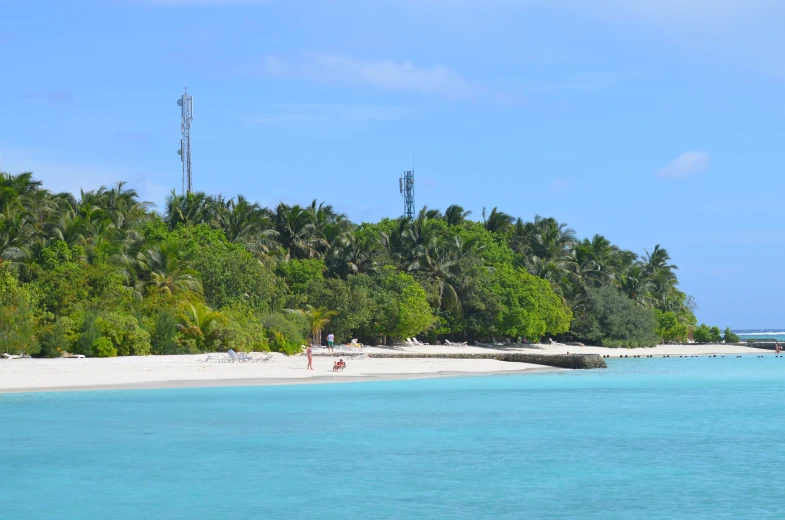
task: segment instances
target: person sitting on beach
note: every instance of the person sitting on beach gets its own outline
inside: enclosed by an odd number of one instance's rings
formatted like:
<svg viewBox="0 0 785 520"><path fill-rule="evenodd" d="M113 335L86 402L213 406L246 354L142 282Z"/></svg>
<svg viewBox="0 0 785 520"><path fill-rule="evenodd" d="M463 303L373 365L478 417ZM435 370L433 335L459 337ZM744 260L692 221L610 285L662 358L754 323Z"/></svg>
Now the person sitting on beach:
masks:
<svg viewBox="0 0 785 520"><path fill-rule="evenodd" d="M344 370L346 367L346 363L341 359L339 359L338 364L339 371L340 370Z"/></svg>
<svg viewBox="0 0 785 520"><path fill-rule="evenodd" d="M338 361L335 361L334 363L333 370L334 372L339 370L340 369L340 365Z"/></svg>

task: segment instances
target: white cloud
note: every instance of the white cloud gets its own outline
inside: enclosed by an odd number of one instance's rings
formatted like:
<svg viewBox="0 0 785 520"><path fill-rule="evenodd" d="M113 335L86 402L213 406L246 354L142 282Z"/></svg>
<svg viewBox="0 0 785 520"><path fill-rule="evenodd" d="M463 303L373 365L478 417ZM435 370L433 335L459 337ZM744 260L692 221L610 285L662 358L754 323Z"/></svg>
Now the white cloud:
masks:
<svg viewBox="0 0 785 520"><path fill-rule="evenodd" d="M363 60L340 54L309 53L298 59L288 60L272 56L266 57L262 65L262 73L266 76L276 78L303 77L329 83L369 86L385 90L407 91L456 97L466 97L471 95L474 89L468 81L444 65L438 64L427 67L417 66L408 61L400 62L389 60Z"/></svg>
<svg viewBox="0 0 785 520"><path fill-rule="evenodd" d="M682 154L662 168L657 173L658 177L673 178L684 178L707 170L710 164L710 156L707 152L689 151Z"/></svg>

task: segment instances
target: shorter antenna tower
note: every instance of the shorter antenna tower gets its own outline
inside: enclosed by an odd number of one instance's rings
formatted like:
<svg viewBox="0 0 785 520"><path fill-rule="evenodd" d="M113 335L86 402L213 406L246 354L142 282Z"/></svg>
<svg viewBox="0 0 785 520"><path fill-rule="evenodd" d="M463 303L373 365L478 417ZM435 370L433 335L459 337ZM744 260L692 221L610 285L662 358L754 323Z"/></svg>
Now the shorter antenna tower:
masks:
<svg viewBox="0 0 785 520"><path fill-rule="evenodd" d="M181 129L182 135L181 142L181 146L178 151L183 165L182 176L182 195L189 195L192 191L191 145L190 140L190 132L191 122L193 118L193 97L188 95L186 87L184 94L177 101L177 105L181 107Z"/></svg>
<svg viewBox="0 0 785 520"><path fill-rule="evenodd" d="M409 171L405 171L399 181L399 190L404 199L404 217L411 221L414 217L415 210L414 209L414 170Z"/></svg>

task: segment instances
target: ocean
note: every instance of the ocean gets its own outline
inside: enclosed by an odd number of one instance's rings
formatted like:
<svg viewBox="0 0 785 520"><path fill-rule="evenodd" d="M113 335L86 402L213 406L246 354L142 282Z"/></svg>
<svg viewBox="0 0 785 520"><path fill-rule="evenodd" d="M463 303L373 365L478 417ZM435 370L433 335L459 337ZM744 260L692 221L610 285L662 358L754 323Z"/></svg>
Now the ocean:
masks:
<svg viewBox="0 0 785 520"><path fill-rule="evenodd" d="M748 341L751 339L756 339L774 341L774 340L785 341L785 328L777 328L775 329L741 329L732 331L735 333L744 341Z"/></svg>
<svg viewBox="0 0 785 520"><path fill-rule="evenodd" d="M322 385L14 394L0 395L0 490L0 518L12 520L141 519L576 519L775 519L785 515L785 357L730 356L713 358L610 359L608 370Z"/></svg>

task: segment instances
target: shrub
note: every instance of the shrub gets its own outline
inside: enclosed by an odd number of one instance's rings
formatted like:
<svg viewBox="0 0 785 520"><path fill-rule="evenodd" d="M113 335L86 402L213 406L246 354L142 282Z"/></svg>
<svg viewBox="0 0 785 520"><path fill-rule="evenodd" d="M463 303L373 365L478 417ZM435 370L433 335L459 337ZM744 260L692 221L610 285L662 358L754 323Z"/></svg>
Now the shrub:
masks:
<svg viewBox="0 0 785 520"><path fill-rule="evenodd" d="M60 357L65 352L71 351L76 340L79 334L77 330L75 321L70 317L62 316L55 323L47 327L42 334L39 342L41 347L40 354L45 357Z"/></svg>
<svg viewBox="0 0 785 520"><path fill-rule="evenodd" d="M296 312L289 315L283 315L279 313L271 313L262 318L261 323L268 332L269 344L271 350L285 353L289 355L295 354L301 352L301 347L305 342L307 326L303 319Z"/></svg>
<svg viewBox="0 0 785 520"><path fill-rule="evenodd" d="M709 332L710 334L710 338L712 343L719 343L722 341L722 337L720 333L720 329L716 326L712 326L714 327L711 327Z"/></svg>
<svg viewBox="0 0 785 520"><path fill-rule="evenodd" d="M76 318L78 325L77 330L77 337L73 344L74 353L81 354L88 356L94 356L93 344L101 335L100 331L96 323L99 314L91 310L79 311Z"/></svg>
<svg viewBox="0 0 785 520"><path fill-rule="evenodd" d="M585 342L598 344L611 347L649 347L654 346L658 343L659 337L656 331L657 325L654 312L638 305L632 300L611 287L607 286L588 290L586 297L587 306L585 310L577 315L571 329L572 334L577 338Z"/></svg>
<svg viewBox="0 0 785 520"><path fill-rule="evenodd" d="M140 327L138 320L134 316L117 312L110 312L97 318L96 325L99 330L101 335L109 339L116 350L116 354L122 356L145 356L151 353L150 336L148 332Z"/></svg>
<svg viewBox="0 0 785 520"><path fill-rule="evenodd" d="M11 269L0 262L0 346L3 352L37 354L40 345L36 339L39 330L39 317L36 311L35 296L26 285L20 284Z"/></svg>
<svg viewBox="0 0 785 520"><path fill-rule="evenodd" d="M730 328L729 327L725 329L724 334L724 338L725 343L738 343L741 341L740 340L739 336L732 332Z"/></svg>
<svg viewBox="0 0 785 520"><path fill-rule="evenodd" d="M664 342L677 342L681 343L685 342L688 336L688 328L686 325L679 323L678 319L675 313L669 311L663 312L656 310L654 311L657 322L657 327L656 332L661 337Z"/></svg>
<svg viewBox="0 0 785 520"><path fill-rule="evenodd" d="M105 337L100 337L95 340L92 346L94 354L98 357L116 357L118 352L109 339Z"/></svg>
<svg viewBox="0 0 785 520"><path fill-rule="evenodd" d="M710 343L712 340L712 335L709 326L702 323L693 330L693 338L696 343Z"/></svg>
<svg viewBox="0 0 785 520"><path fill-rule="evenodd" d="M218 325L218 350L227 350L231 348L237 351L247 352L258 351L269 351L270 347L267 334L259 319L255 316L251 308L241 303L234 303L220 310L227 317L226 321Z"/></svg>
<svg viewBox="0 0 785 520"><path fill-rule="evenodd" d="M162 355L170 355L183 353L180 348L181 346L177 339L178 332L176 316L169 308L162 308L154 320L147 319L150 337L151 353Z"/></svg>
<svg viewBox="0 0 785 520"><path fill-rule="evenodd" d="M272 339L270 342L270 348L274 351L284 353L287 355L295 355L303 351L302 350L303 342L298 342L287 339L283 334L275 330L272 334Z"/></svg>

